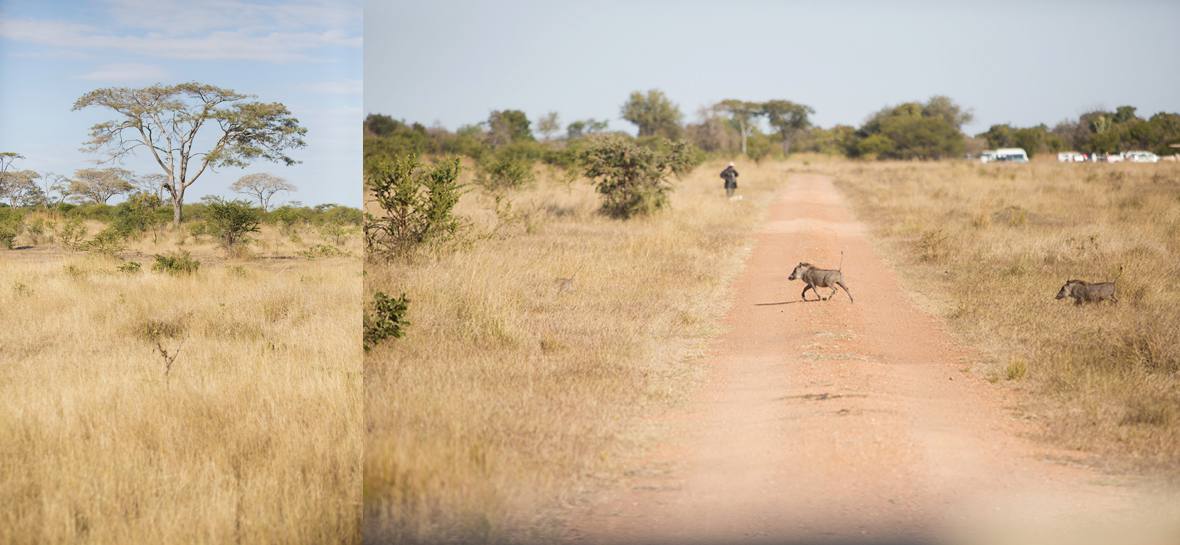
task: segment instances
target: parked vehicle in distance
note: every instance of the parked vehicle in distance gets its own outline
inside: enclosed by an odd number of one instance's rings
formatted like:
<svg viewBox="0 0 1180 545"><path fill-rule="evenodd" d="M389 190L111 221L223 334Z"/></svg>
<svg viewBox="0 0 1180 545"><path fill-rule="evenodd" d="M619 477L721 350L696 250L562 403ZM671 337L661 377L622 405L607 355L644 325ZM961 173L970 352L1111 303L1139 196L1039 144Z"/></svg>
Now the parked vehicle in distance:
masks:
<svg viewBox="0 0 1180 545"><path fill-rule="evenodd" d="M1139 150L1131 151L1125 153L1126 160L1135 163L1157 163L1160 159L1157 155L1151 152Z"/></svg>
<svg viewBox="0 0 1180 545"><path fill-rule="evenodd" d="M988 150L980 153L979 159L983 163L988 163L994 161L996 156L994 151Z"/></svg>
<svg viewBox="0 0 1180 545"><path fill-rule="evenodd" d="M1067 151L1065 152L1058 152L1057 157L1059 162L1087 162L1087 156L1082 153L1074 151Z"/></svg>
<svg viewBox="0 0 1180 545"><path fill-rule="evenodd" d="M1125 154L1121 152L1116 154L1109 154L1105 155L1105 162L1110 163L1117 163L1125 161Z"/></svg>
<svg viewBox="0 0 1180 545"><path fill-rule="evenodd" d="M981 161L986 163L989 162L1008 162L1027 163L1029 160L1026 151L1021 148L1001 148L993 151L985 152L981 156ZM990 153L991 155L990 159L985 157Z"/></svg>

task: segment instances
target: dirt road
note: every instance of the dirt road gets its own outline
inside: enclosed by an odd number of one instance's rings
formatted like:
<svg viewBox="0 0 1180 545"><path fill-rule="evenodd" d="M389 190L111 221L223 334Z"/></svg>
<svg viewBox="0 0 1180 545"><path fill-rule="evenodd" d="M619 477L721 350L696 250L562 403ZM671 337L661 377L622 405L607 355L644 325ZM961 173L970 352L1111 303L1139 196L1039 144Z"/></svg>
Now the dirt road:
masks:
<svg viewBox="0 0 1180 545"><path fill-rule="evenodd" d="M1006 408L1002 390L965 371L972 355L954 343L939 321L919 310L899 285L898 275L875 250L864 228L827 177L798 175L774 206L734 287L732 305L725 320L727 331L710 349L710 374L700 395L686 409L661 421L670 438L619 487L602 497L571 525L570 541L580 543L624 543L769 542L830 537L878 540L917 536L944 537L1005 521L1085 520L1093 512L1112 513L1129 508L1126 484L1068 460L1069 456L1029 437L1037 431ZM855 305L841 292L826 302L800 302L801 283L785 280L798 260L835 268L841 252Z"/></svg>

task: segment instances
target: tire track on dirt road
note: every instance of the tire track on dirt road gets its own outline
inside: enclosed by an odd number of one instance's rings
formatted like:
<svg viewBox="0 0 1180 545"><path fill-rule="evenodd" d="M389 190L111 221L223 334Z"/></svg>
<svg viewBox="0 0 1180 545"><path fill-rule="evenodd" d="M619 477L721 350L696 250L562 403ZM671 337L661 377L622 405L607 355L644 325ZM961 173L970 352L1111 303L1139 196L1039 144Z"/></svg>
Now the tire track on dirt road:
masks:
<svg viewBox="0 0 1180 545"><path fill-rule="evenodd" d="M648 456L642 471L596 501L569 524L568 541L579 543L694 543L776 542L819 538L884 539L919 536L940 539L968 527L1023 520L1066 520L1092 510L1114 513L1129 509L1129 486L1079 464L1063 462L1074 455L1030 439L1036 428L1006 411L1002 392L965 372L971 352L955 344L939 320L920 311L899 286L897 273L882 259L831 179L818 175L797 175L773 206L735 283L725 333L714 341L708 356L709 374L697 399L667 418L668 441ZM844 251L844 270L855 305L841 291L830 302L799 302L800 283L785 280L799 260L834 268Z"/></svg>

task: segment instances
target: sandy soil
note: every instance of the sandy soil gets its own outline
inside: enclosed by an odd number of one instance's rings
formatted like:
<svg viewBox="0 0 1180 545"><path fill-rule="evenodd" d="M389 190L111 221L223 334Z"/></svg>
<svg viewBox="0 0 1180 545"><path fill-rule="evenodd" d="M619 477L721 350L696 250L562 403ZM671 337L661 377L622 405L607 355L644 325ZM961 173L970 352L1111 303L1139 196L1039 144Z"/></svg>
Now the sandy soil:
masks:
<svg viewBox="0 0 1180 545"><path fill-rule="evenodd" d="M921 539L990 542L981 531L1040 531L1038 542L1049 543L1045 535L1142 512L1141 482L1103 474L1080 462L1081 457L1034 439L1037 429L1010 410L1010 394L968 372L971 351L955 344L939 320L922 312L899 286L898 275L880 256L831 180L819 175L797 175L770 211L769 220L757 235L743 273L736 279L726 332L712 346L709 375L698 397L682 410L658 420L668 441L639 461L625 482L591 501L591 506L573 518L566 536L573 543L759 543L822 539L872 541ZM786 279L799 260L835 269L843 251L845 277L856 303L840 292L827 302L800 302L801 282ZM1001 541L1016 543L1013 533Z"/></svg>

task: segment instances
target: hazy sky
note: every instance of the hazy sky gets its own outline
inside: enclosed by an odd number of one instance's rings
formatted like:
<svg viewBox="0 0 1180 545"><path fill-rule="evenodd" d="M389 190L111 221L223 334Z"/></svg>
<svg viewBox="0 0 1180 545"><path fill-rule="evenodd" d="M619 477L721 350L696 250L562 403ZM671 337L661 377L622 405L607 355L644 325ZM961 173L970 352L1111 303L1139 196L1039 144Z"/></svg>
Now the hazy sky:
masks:
<svg viewBox="0 0 1180 545"><path fill-rule="evenodd" d="M0 0L0 151L15 151L27 157L16 167L67 174L92 165L101 155L79 151L93 123L113 118L112 113L93 108L71 112L75 99L95 88L177 83L194 80L257 95L257 100L284 102L308 130L307 147L291 154L303 164L290 167L258 161L246 169L226 168L204 174L185 197L193 203L206 194L229 195L228 185L247 172L268 172L285 177L300 189L294 194L281 194L276 201L299 200L307 204L329 203L360 205L360 124L362 117L362 0L339 1L327 0L112 0L86 1ZM145 156L125 161L122 166L141 173L156 172L159 168Z"/></svg>
<svg viewBox="0 0 1180 545"><path fill-rule="evenodd" d="M533 119L545 111L557 110L564 122L587 117L610 118L612 128L632 130L630 124L619 119L619 107L632 90L662 88L692 121L699 107L726 98L757 100L784 98L813 106L818 124L859 124L870 114L888 104L945 94L974 111L976 120L966 128L973 134L995 123L1052 124L1095 107L1138 106L1140 114L1180 110L1180 1L1116 2L987 2L557 1L474 1L386 2L367 0L365 8L364 110L451 128L485 119L492 109L521 108Z"/></svg>

